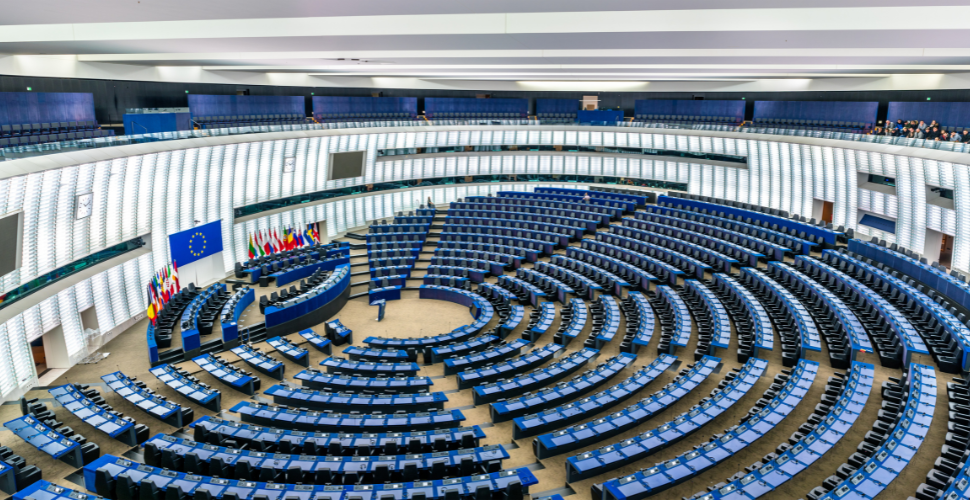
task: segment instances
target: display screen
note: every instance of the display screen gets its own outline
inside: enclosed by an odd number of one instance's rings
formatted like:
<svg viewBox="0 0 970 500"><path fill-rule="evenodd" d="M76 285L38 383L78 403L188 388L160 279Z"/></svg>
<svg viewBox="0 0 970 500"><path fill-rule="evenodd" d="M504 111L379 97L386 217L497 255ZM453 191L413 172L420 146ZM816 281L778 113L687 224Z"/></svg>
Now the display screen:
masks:
<svg viewBox="0 0 970 500"><path fill-rule="evenodd" d="M0 239L0 276L3 276L19 268L21 264L22 224L23 211L0 218L0 234L8 236Z"/></svg>
<svg viewBox="0 0 970 500"><path fill-rule="evenodd" d="M364 174L364 168L366 151L354 151L348 152L332 153L330 158L331 170L331 174L329 180L337 180L341 179L362 177Z"/></svg>

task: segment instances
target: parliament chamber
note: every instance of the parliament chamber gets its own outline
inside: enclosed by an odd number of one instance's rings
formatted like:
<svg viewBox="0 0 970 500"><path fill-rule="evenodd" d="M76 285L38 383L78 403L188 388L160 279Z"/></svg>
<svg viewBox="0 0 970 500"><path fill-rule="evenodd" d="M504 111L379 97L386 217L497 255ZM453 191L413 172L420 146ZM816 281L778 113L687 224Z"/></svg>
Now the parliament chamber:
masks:
<svg viewBox="0 0 970 500"><path fill-rule="evenodd" d="M970 499L970 134L970 75L962 65L965 7L823 2L814 6L660 4L611 0L598 3L310 2L102 2L5 6L0 30L0 492L16 500L769 500Z"/></svg>

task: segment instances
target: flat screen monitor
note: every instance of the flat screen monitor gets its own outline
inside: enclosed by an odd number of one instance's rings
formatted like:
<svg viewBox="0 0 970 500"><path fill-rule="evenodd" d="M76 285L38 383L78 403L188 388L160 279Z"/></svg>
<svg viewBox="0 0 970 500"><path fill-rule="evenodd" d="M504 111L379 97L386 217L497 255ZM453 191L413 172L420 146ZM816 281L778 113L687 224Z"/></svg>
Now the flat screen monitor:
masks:
<svg viewBox="0 0 970 500"><path fill-rule="evenodd" d="M335 180L361 177L364 175L364 171L366 156L366 151L352 151L348 152L331 153L330 158L330 175L329 180Z"/></svg>
<svg viewBox="0 0 970 500"><path fill-rule="evenodd" d="M3 276L17 269L21 266L22 233L23 223L23 212L18 212L0 218L0 234L4 235L9 237L0 238L0 276Z"/></svg>

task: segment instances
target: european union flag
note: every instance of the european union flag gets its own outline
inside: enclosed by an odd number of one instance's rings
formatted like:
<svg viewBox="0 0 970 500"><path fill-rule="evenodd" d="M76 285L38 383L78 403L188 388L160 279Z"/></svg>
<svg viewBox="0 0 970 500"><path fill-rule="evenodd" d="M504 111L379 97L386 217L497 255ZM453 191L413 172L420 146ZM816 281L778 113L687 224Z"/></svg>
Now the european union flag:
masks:
<svg viewBox="0 0 970 500"><path fill-rule="evenodd" d="M220 219L182 232L171 234L169 238L172 260L180 266L194 262L223 250L223 245Z"/></svg>

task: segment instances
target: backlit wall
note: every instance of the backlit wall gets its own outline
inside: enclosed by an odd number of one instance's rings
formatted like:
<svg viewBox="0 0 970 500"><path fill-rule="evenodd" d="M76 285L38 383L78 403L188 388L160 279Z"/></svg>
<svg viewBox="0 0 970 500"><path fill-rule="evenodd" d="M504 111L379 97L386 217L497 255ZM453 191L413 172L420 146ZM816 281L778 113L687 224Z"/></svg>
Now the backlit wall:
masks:
<svg viewBox="0 0 970 500"><path fill-rule="evenodd" d="M952 267L970 269L970 168L965 164L929 159L922 155L961 157L954 153L808 138L692 131L649 131L598 127L425 127L421 129L372 129L299 132L219 138L216 145L205 145L209 138L153 144L166 150L47 169L44 159L27 159L4 163L8 170L33 172L0 179L0 213L24 210L24 243L22 268L0 279L0 292L7 292L33 278L107 246L151 233L155 242L200 223L222 220L225 271L246 256L246 234L256 229L326 220L330 237L401 210L413 209L416 201L432 196L436 204L509 186L470 184L422 191L390 192L309 206L233 224L233 208L309 192L388 181L451 176L498 174L584 174L686 182L693 193L748 202L810 216L815 198L834 202L834 222L921 251L927 227L956 235ZM170 261L167 244L154 244L152 253L134 259L69 288L0 325L0 398L11 399L36 380L27 342L60 324L75 361L86 354L78 312L95 306L101 331L110 331L146 310L144 285L153 271ZM508 152L479 155L460 153L405 159L376 156L377 149L541 144L602 146L604 155L579 155L552 151L539 153ZM608 154L613 147L662 149L748 156L748 164L734 167ZM330 152L367 150L366 178L330 181L325 178ZM867 172L897 178L897 195L876 195L857 186L857 172ZM859 210L897 217L897 234L882 234L856 225ZM925 203L925 184L955 189L954 211ZM86 219L74 219L75 196L94 193L94 214ZM283 173L285 159L295 159L295 170ZM528 189L539 184L530 182L515 189Z"/></svg>

